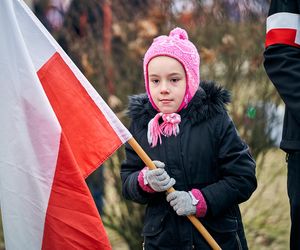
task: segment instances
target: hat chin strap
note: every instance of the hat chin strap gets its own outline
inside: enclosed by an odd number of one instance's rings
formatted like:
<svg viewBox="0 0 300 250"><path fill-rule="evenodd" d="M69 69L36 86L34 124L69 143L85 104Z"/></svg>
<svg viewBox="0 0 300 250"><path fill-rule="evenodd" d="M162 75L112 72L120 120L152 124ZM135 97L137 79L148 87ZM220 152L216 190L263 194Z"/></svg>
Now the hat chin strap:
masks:
<svg viewBox="0 0 300 250"><path fill-rule="evenodd" d="M179 128L179 124L181 121L181 117L180 115L176 113L164 114L160 112L160 113L156 114L154 118L149 121L148 126L147 136L148 142L151 147L155 147L159 141L161 145L162 141L161 137L162 135L166 137L173 136L171 135L177 136L180 132ZM163 122L159 125L159 119L162 117Z"/></svg>

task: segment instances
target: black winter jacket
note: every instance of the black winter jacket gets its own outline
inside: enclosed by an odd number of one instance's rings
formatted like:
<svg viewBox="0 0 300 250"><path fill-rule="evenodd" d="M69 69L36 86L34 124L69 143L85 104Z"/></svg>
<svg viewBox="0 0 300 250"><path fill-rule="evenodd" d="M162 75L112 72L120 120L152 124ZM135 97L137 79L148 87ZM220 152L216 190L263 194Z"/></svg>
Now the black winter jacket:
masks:
<svg viewBox="0 0 300 250"><path fill-rule="evenodd" d="M280 147L287 152L300 151L300 47L292 46L286 43L287 37L283 38L278 37L278 41L272 37L274 43L266 48L264 55L265 59L264 64L265 69L268 75L284 102L286 107L283 128L282 140ZM280 12L300 14L300 0L273 0L270 7L269 16Z"/></svg>
<svg viewBox="0 0 300 250"><path fill-rule="evenodd" d="M228 92L210 82L203 82L188 107L180 112L182 120L180 124L180 132L178 136L164 137L161 145L151 148L147 140L147 127L149 120L155 116L156 112L152 107L145 94L131 97L129 111L132 122L130 130L132 134L152 160L160 160L166 164L166 171L176 180L175 189L188 191L194 188L200 189L207 203L208 211L205 217L200 220L223 249L247 249L247 245L238 204L247 200L256 188L255 163L249 152L249 148L240 138L232 121L228 115L224 105L230 101ZM144 164L127 143L126 148L126 159L121 167L122 191L125 198L142 204L147 204L143 233L145 240L145 249L211 249L188 219L176 214L166 200L164 192L151 194L143 191L138 184L137 177Z"/></svg>

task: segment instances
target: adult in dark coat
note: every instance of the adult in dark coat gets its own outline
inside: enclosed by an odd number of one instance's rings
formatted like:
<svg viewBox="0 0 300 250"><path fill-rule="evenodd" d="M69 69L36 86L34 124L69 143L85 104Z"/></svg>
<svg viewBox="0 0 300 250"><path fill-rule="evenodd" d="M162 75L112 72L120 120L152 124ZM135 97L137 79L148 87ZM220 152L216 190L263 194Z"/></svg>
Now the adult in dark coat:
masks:
<svg viewBox="0 0 300 250"><path fill-rule="evenodd" d="M187 107L179 112L181 116L180 133L176 136L162 137L162 143L154 148L150 146L147 137L147 127L150 120L158 113L152 106L146 94L139 95L131 97L129 108L129 114L132 120L130 131L137 141L152 159L164 162L166 172L176 180L175 189L188 191L194 188L201 190L207 205L207 211L204 217L200 219L204 225L223 250L242 249L248 249L238 205L247 200L256 188L255 163L249 152L248 146L241 140L233 123L226 110L226 105L229 101L229 93L221 87L217 87L213 82L201 82L200 87ZM167 201L164 192L149 193L143 190L138 183L139 172L144 168L144 164L130 146L126 143L126 159L121 167L122 191L125 198L141 204L147 204L143 232L145 240L145 249L199 249L203 250L211 248L188 219L183 216L178 216Z"/></svg>
<svg viewBox="0 0 300 250"><path fill-rule="evenodd" d="M290 204L291 223L290 244L290 249L295 250L300 250L300 242L299 238L300 232L300 38L299 34L300 24L300 0L272 0L270 7L267 23L266 48L264 54L265 59L264 64L265 69L270 79L276 88L285 104L285 114L283 128L282 140L280 146L287 154L288 170L288 176L287 185Z"/></svg>

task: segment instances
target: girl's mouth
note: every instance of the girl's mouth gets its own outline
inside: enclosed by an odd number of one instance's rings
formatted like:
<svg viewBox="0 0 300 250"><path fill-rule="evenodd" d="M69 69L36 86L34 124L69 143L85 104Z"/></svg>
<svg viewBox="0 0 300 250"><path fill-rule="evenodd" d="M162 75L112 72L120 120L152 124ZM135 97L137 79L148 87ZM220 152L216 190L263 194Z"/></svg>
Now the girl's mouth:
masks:
<svg viewBox="0 0 300 250"><path fill-rule="evenodd" d="M172 100L168 99L161 99L160 102L164 104L168 104L172 102Z"/></svg>

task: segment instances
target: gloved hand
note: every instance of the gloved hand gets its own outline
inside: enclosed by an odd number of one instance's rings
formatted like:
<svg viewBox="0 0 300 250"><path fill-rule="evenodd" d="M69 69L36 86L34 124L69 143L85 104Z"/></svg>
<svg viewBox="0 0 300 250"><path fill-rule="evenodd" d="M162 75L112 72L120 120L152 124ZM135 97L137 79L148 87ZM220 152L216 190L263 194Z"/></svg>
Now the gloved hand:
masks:
<svg viewBox="0 0 300 250"><path fill-rule="evenodd" d="M154 161L152 162L156 165L157 169L151 170L146 170L144 173L144 180L145 184L149 184L149 185L154 191L158 192L162 192L167 190L175 184L175 180L169 176L165 169L164 170L165 164L162 162L158 161Z"/></svg>
<svg viewBox="0 0 300 250"><path fill-rule="evenodd" d="M174 210L178 215L185 216L193 214L196 214L196 206L198 202L195 198L190 192L182 191L175 191L170 193L169 193L166 198L167 200L173 208Z"/></svg>

